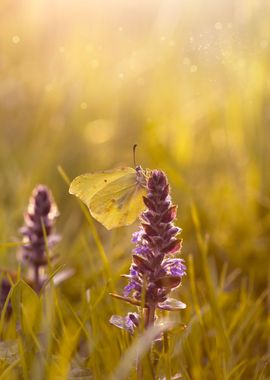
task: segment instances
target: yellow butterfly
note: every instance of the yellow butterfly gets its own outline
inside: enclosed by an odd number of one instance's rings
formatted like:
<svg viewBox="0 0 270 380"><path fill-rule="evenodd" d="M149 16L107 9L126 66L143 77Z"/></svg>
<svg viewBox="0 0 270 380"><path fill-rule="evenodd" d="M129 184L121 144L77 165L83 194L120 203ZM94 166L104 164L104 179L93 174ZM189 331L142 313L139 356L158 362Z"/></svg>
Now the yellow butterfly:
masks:
<svg viewBox="0 0 270 380"><path fill-rule="evenodd" d="M140 213L145 207L142 196L146 194L146 186L148 175L148 170L143 170L139 165L135 168L125 167L113 170L83 174L75 178L72 182L69 189L69 193L78 197L89 209L92 216L101 223L109 230L118 227L128 225L134 222Z"/></svg>

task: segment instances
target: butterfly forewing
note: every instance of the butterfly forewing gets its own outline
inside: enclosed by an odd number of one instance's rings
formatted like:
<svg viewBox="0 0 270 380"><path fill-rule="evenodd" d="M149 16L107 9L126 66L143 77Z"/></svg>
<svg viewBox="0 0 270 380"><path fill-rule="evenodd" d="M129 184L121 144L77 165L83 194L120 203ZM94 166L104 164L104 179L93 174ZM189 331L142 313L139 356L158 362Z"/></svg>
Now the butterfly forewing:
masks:
<svg viewBox="0 0 270 380"><path fill-rule="evenodd" d="M143 196L146 192L146 189L137 182L137 173L128 174L112 182L105 188L96 193L91 199L89 208L92 215L96 219L108 229L128 225L133 223L145 206L143 202Z"/></svg>
<svg viewBox="0 0 270 380"><path fill-rule="evenodd" d="M133 175L134 181L136 177L136 172L133 168L125 167L108 171L89 173L81 175L75 178L72 182L69 189L69 193L76 196L90 208L90 203L92 198L97 192L101 191L105 191L108 185L114 181L118 180L120 178L130 174Z"/></svg>

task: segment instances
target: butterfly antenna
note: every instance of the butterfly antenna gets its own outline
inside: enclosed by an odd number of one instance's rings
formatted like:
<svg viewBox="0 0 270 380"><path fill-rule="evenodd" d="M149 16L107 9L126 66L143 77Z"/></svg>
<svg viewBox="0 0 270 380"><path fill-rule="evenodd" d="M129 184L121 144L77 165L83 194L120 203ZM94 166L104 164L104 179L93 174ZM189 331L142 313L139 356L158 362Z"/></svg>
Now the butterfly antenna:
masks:
<svg viewBox="0 0 270 380"><path fill-rule="evenodd" d="M133 160L134 166L136 169L137 164L136 166L136 152L137 144L134 144L133 147Z"/></svg>

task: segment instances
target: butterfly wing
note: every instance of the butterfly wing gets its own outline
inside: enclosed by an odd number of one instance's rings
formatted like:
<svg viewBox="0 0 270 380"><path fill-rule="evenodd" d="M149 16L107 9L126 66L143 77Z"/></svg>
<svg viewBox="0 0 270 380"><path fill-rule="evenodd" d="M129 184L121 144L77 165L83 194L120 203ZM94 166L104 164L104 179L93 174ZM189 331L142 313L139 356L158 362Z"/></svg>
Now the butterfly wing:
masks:
<svg viewBox="0 0 270 380"><path fill-rule="evenodd" d="M134 222L140 213L145 207L142 196L146 194L146 188L137 182L137 172L130 174L128 174L112 182L106 186L106 188L99 191L93 196L90 202L90 211L94 218L104 225L109 230L113 228L128 225Z"/></svg>
<svg viewBox="0 0 270 380"><path fill-rule="evenodd" d="M69 189L69 193L76 196L84 203L90 208L90 203L93 196L98 192L104 189L111 183L128 174L133 174L135 179L136 172L133 168L125 167L126 168L121 168L108 171L97 172L84 174L77 177L72 181Z"/></svg>

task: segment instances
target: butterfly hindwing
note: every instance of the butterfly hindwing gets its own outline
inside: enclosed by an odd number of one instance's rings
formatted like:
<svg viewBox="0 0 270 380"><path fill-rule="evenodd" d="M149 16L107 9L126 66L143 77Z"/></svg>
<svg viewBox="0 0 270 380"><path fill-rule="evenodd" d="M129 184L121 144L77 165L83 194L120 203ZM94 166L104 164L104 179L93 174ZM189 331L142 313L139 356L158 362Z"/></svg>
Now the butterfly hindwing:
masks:
<svg viewBox="0 0 270 380"><path fill-rule="evenodd" d="M112 182L105 188L96 193L91 200L89 209L94 218L104 225L108 229L110 229L126 225L133 223L139 214L144 209L143 196L146 191L144 187L140 186L137 182L136 173L134 174L128 174Z"/></svg>

